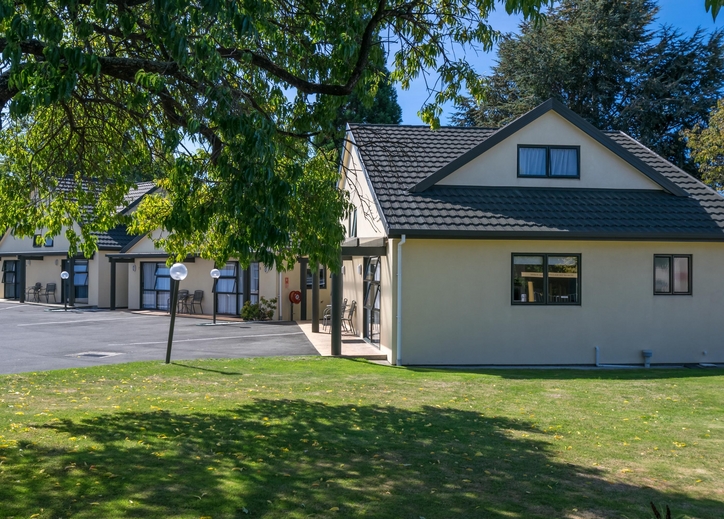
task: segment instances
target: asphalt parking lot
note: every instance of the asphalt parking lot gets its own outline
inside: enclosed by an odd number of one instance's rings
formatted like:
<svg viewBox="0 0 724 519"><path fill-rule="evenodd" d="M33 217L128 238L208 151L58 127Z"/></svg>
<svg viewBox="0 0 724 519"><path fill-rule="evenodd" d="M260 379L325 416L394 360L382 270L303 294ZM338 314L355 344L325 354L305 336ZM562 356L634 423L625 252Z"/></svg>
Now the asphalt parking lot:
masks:
<svg viewBox="0 0 724 519"><path fill-rule="evenodd" d="M168 338L169 320L167 316L139 315L124 311L64 311L41 306L0 302L0 373L4 374L150 360L164 361ZM231 358L264 356L319 355L298 326L291 322L234 323L217 326L200 325L211 321L178 317L175 326L172 361L205 358Z"/></svg>

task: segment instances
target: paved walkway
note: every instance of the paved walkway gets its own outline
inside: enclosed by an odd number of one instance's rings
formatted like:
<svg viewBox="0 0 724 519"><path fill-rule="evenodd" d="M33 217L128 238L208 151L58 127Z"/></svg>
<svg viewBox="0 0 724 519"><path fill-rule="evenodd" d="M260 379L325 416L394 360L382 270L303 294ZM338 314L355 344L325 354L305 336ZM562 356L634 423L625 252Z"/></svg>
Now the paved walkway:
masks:
<svg viewBox="0 0 724 519"><path fill-rule="evenodd" d="M372 346L363 339L359 337L343 333L342 338L342 356L347 357L364 358L370 360L389 360L385 352ZM331 335L329 326L325 331L320 323L320 333L312 333L312 325L311 321L298 321L296 323L321 356L331 356Z"/></svg>

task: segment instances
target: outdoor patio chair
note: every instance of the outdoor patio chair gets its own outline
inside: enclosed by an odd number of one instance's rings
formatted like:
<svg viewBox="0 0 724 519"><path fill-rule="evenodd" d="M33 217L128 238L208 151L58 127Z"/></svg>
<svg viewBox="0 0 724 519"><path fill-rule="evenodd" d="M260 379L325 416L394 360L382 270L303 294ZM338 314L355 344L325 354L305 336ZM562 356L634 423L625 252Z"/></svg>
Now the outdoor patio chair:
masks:
<svg viewBox="0 0 724 519"><path fill-rule="evenodd" d="M177 303L177 312L181 313L185 312L190 314L188 302L189 294L189 290L179 290L178 294Z"/></svg>
<svg viewBox="0 0 724 519"><path fill-rule="evenodd" d="M356 302L357 301L353 300L350 305L349 310L345 316L343 311L342 318L342 325L345 330L352 333L352 334L357 335L354 327L353 320L354 313L356 309Z"/></svg>
<svg viewBox="0 0 724 519"><path fill-rule="evenodd" d="M40 295L41 296L45 296L46 298L46 303L49 303L49 296L52 295L54 299L54 303L57 303L56 294L56 283L47 283L45 289Z"/></svg>
<svg viewBox="0 0 724 519"><path fill-rule="evenodd" d="M331 320L331 315L332 305L327 305L323 313L323 329L325 331ZM346 309L348 299L344 298L341 311L343 316Z"/></svg>
<svg viewBox="0 0 724 519"><path fill-rule="evenodd" d="M32 292L33 301L38 302L40 301L40 295L42 288L42 283L38 282L31 286L26 289L26 299L29 300Z"/></svg>
<svg viewBox="0 0 724 519"><path fill-rule="evenodd" d="M201 313L203 314L202 302L203 298L204 292L203 290L195 290L191 302L191 312L196 314L195 307L198 304Z"/></svg>

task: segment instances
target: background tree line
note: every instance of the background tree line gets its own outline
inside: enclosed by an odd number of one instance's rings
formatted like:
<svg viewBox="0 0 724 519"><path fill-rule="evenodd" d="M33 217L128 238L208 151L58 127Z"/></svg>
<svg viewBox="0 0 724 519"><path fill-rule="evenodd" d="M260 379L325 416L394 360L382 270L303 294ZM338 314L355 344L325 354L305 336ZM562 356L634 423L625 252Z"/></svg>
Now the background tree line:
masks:
<svg viewBox="0 0 724 519"><path fill-rule="evenodd" d="M670 25L652 29L658 9L652 0L563 0L548 11L544 23L525 22L520 25L520 34L507 34L499 43L497 63L485 83L485 100L477 104L471 97L459 104L452 118L453 124L473 126L500 126L523 114L548 98L557 98L598 128L623 131L688 172L700 177L696 158L687 151L686 133L697 126L705 128L710 111L724 92L724 33L718 30L708 34L700 29L688 37Z"/></svg>

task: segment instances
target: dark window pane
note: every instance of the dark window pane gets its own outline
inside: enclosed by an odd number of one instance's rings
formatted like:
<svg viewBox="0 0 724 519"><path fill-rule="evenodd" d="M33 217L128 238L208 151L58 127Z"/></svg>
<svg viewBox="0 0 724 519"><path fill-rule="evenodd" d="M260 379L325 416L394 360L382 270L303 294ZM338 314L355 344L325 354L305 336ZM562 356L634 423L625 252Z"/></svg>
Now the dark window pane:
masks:
<svg viewBox="0 0 724 519"><path fill-rule="evenodd" d="M655 293L671 293L670 278L670 257L654 257L655 279Z"/></svg>
<svg viewBox="0 0 724 519"><path fill-rule="evenodd" d="M352 238L357 236L357 208L355 207L351 212L349 216L349 233L348 237Z"/></svg>
<svg viewBox="0 0 724 519"><path fill-rule="evenodd" d="M513 261L513 266L514 270L513 275L513 301L524 303L543 303L544 272L543 269L543 256L514 256Z"/></svg>
<svg viewBox="0 0 724 519"><path fill-rule="evenodd" d="M170 277L157 277L155 283L154 289L157 290L166 291L170 291Z"/></svg>
<svg viewBox="0 0 724 519"><path fill-rule="evenodd" d="M40 234L36 234L35 236L34 234L32 245L35 248L40 248L42 245L42 238Z"/></svg>
<svg viewBox="0 0 724 519"><path fill-rule="evenodd" d="M519 150L519 176L546 176L546 158L547 152L546 148L541 148L521 147Z"/></svg>
<svg viewBox="0 0 724 519"><path fill-rule="evenodd" d="M548 302L553 303L577 303L578 287L578 258L575 256L548 256Z"/></svg>
<svg viewBox="0 0 724 519"><path fill-rule="evenodd" d="M550 148L550 172L551 176L576 177L579 175L578 166L578 149L574 148L570 149Z"/></svg>
<svg viewBox="0 0 724 519"><path fill-rule="evenodd" d="M673 285L674 283L673 290L676 293L687 293L690 291L689 282L689 271L690 267L689 262L690 258L686 257L674 257L673 260Z"/></svg>
<svg viewBox="0 0 724 519"><path fill-rule="evenodd" d="M232 263L227 263L225 266L220 269L219 269L221 273L221 277L236 277L236 269L237 265L236 262L230 262Z"/></svg>

